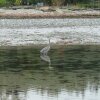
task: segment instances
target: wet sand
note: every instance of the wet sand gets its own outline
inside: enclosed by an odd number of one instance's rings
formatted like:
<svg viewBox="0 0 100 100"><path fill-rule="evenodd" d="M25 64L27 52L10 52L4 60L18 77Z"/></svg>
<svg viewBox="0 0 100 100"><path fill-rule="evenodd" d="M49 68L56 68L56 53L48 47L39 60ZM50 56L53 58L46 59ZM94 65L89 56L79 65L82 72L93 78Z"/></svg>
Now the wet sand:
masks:
<svg viewBox="0 0 100 100"><path fill-rule="evenodd" d="M0 11L0 18L9 18L7 19L18 18L16 19L20 18L18 19L23 18L100 18L100 10L95 10L91 9L85 10L75 10L61 9L57 9L54 11L47 11L49 10L45 11L44 11L40 9L5 9L1 8Z"/></svg>

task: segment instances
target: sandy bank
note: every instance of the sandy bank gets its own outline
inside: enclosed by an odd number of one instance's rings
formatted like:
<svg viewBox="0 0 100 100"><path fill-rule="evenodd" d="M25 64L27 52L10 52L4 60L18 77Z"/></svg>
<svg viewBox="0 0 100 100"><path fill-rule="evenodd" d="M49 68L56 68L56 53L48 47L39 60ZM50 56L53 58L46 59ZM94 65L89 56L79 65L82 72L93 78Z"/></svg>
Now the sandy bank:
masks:
<svg viewBox="0 0 100 100"><path fill-rule="evenodd" d="M58 9L52 10L48 11L50 10L38 9L0 9L0 18L10 18L8 19L12 18L10 19L15 18L93 18L97 17L95 18L100 18L100 10L90 10L92 9L84 10L72 10L64 9L60 9L56 8Z"/></svg>

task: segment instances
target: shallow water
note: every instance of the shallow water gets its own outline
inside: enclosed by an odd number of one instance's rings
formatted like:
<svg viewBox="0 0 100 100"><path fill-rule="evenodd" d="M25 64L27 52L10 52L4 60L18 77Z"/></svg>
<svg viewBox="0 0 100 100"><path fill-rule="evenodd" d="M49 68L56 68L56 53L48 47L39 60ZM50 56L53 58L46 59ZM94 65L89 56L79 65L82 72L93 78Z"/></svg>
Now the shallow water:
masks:
<svg viewBox="0 0 100 100"><path fill-rule="evenodd" d="M50 51L48 55L48 59L50 59L51 63L43 60L44 57L45 59L45 56L40 57L40 51L42 47L16 47L4 48L0 48L0 100L51 100L100 100L100 46L80 46L74 45L76 46L60 46L54 47L52 46Z"/></svg>
<svg viewBox="0 0 100 100"><path fill-rule="evenodd" d="M48 42L48 38L52 39L51 40L51 43L56 44L56 43L61 44L100 44L100 18L88 19L90 18L82 18L78 19L72 18L74 19L0 19L0 46L10 45L11 46L22 45L39 44L47 44Z"/></svg>

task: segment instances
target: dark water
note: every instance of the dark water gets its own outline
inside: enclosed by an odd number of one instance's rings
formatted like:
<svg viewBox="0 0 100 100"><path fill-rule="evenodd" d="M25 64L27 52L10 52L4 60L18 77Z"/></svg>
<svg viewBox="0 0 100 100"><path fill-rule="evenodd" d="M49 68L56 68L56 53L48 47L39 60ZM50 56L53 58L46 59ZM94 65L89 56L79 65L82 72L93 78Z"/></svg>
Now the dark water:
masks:
<svg viewBox="0 0 100 100"><path fill-rule="evenodd" d="M50 55L49 56L45 58L51 60L51 62L47 62L42 60L40 56L40 51L42 47L18 47L4 48L0 48L0 100L100 100L100 46L61 46L59 47L52 47L48 55Z"/></svg>

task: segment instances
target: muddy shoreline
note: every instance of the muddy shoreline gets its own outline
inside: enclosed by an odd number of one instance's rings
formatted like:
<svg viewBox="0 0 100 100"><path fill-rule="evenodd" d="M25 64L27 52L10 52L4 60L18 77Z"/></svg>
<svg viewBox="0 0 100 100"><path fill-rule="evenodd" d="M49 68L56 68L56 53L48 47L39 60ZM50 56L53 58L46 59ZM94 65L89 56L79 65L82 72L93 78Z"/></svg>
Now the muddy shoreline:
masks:
<svg viewBox="0 0 100 100"><path fill-rule="evenodd" d="M90 10L92 9L86 10L74 10L62 9L58 9L54 11L50 11L46 10L46 11L39 9L15 9L17 10L11 9L0 9L0 19L5 19L3 18L8 19L24 19L28 18L30 19L34 18L38 19L45 18L100 18L100 10Z"/></svg>
<svg viewBox="0 0 100 100"><path fill-rule="evenodd" d="M6 15L4 15L0 14L0 19L34 19L32 18L36 19L40 19L43 18L41 19L48 18L46 19L51 18L55 18L53 19L60 18L58 19L67 18L100 18L100 15L84 14L77 15L79 14L75 15L76 14L68 15L63 15L65 14L58 15L60 14L56 15L50 15L46 14L44 15L38 14L40 15L35 14L29 15L25 14L19 15L15 14L17 15L14 14L10 15L12 14Z"/></svg>

